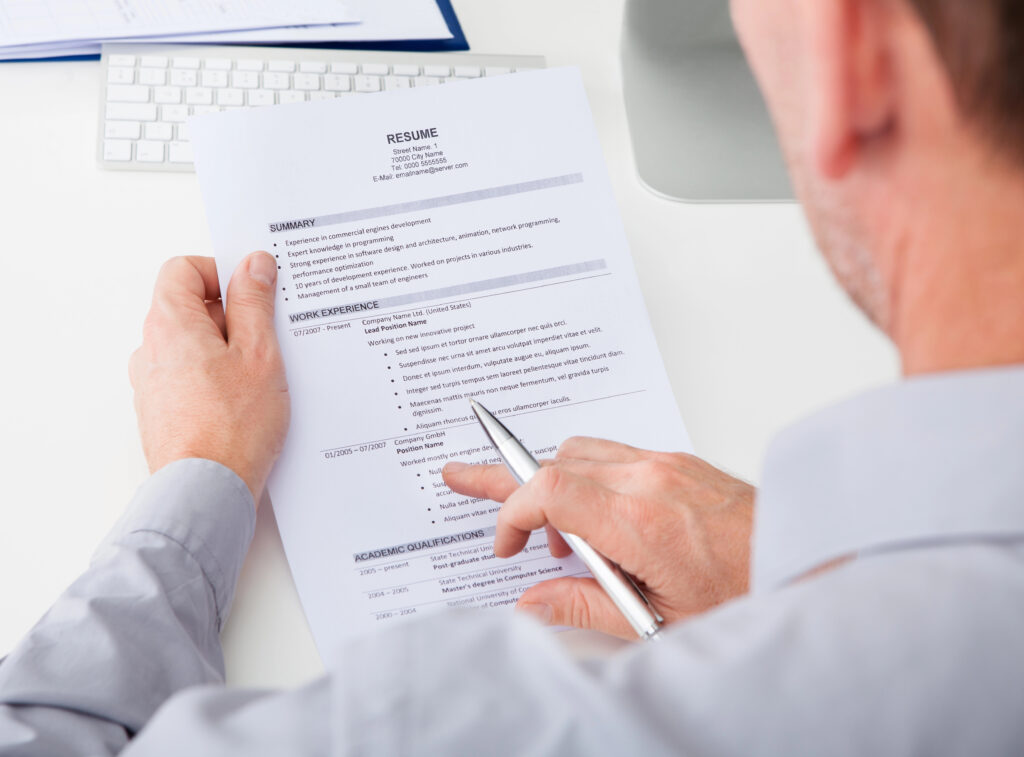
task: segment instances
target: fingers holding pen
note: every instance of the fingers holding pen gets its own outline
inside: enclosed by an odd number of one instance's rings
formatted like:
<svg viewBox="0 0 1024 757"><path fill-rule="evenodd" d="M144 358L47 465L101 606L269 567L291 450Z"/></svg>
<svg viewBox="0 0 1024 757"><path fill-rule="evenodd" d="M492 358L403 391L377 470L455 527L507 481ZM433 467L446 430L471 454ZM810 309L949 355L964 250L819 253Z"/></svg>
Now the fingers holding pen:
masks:
<svg viewBox="0 0 1024 757"><path fill-rule="evenodd" d="M628 504L625 498L591 478L577 474L558 462L541 469L531 481L510 494L499 512L494 549L499 558L514 555L524 547L532 531L548 526L560 531L574 534L589 542L595 549L619 561L635 557L636 549L632 526L624 509Z"/></svg>
<svg viewBox="0 0 1024 757"><path fill-rule="evenodd" d="M465 496L489 499L498 502L503 502L520 486L505 465L497 464L472 465L460 462L448 462L442 470L443 481L454 491Z"/></svg>
<svg viewBox="0 0 1024 757"><path fill-rule="evenodd" d="M470 465L458 462L450 462L442 469L442 476L445 482L453 491L468 496L490 499L499 502L504 502L519 486L505 465ZM547 526L549 550L556 557L565 557L571 554L571 550L559 533L552 526ZM550 464L553 461L543 461L541 465Z"/></svg>
<svg viewBox="0 0 1024 757"><path fill-rule="evenodd" d="M599 503L616 499L616 494L634 474L629 465L568 459L542 461L542 471L526 486L520 487L504 465L469 465L457 462L447 463L442 472L445 483L454 491L467 496L484 498L507 503L499 513L495 549L499 556L512 556L524 547L532 531L547 526L551 552L557 557L567 556L571 550L556 530L569 531L589 540L591 532L602 531L597 537L603 541L612 541L625 518L600 513L595 509ZM558 469L555 473L545 473L548 468ZM559 520L548 520L549 515Z"/></svg>

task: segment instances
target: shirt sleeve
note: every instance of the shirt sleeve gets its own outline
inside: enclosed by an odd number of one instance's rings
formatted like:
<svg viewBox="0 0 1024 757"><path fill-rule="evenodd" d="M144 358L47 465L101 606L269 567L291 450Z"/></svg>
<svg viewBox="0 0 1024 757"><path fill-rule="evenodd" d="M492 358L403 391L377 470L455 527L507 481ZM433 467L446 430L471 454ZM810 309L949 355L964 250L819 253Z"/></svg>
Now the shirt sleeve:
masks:
<svg viewBox="0 0 1024 757"><path fill-rule="evenodd" d="M551 632L524 618L484 611L448 612L353 641L340 649L330 676L294 693L247 693L212 686L196 687L173 697L125 752L133 757L216 754L220 757L276 757L280 755L646 755L909 755L1020 754L1024 736L1023 650L1018 638L1024 619L1024 549L965 546L872 557L763 596L742 599L668 629L660 643L634 645L610 658L583 664L571 657Z"/></svg>
<svg viewBox="0 0 1024 757"><path fill-rule="evenodd" d="M224 671L219 632L229 610L238 575L255 528L255 509L250 491L237 475L224 466L208 460L191 459L175 462L158 471L141 487L124 515L95 553L87 571L71 585L0 666L0 753L22 755L115 755L167 699L184 687L223 682Z"/></svg>

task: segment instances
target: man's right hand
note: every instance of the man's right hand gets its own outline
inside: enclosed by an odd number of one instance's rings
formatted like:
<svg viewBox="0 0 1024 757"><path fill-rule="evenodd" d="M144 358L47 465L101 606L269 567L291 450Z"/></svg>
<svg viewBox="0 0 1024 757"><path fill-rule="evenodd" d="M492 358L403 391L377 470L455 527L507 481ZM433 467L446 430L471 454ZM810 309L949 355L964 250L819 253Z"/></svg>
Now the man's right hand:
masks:
<svg viewBox="0 0 1024 757"><path fill-rule="evenodd" d="M504 558L522 551L532 531L547 526L552 554L560 557L569 554L569 548L554 529L578 535L633 576L668 623L706 610L748 591L754 488L691 455L653 452L599 439L571 438L560 447L555 460L548 462L529 483L519 488L504 466L448 464L443 471L445 482L459 494L505 502L499 515L494 552ZM636 634L593 578L560 578L540 583L524 593L517 606L551 624L595 629L633 640Z"/></svg>

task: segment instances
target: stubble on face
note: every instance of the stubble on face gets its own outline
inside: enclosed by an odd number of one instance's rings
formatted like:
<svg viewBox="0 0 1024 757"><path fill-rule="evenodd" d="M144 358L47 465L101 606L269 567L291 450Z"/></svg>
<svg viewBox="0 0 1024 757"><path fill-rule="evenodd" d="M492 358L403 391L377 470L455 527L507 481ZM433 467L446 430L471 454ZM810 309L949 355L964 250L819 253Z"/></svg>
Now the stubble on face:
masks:
<svg viewBox="0 0 1024 757"><path fill-rule="evenodd" d="M876 261L862 223L850 200L831 188L817 187L805 168L794 168L803 174L799 181L805 188L801 199L819 247L834 276L852 300L878 328L888 333L892 322L892 315L887 286Z"/></svg>
<svg viewBox="0 0 1024 757"><path fill-rule="evenodd" d="M806 78L815 62L802 59L800 51L807 48L796 39L794 20L800 13L797 0L733 0L732 10L747 53L768 103L794 188L807 216L817 244L837 280L857 306L879 327L886 331L891 321L891 309L884 278L876 262L862 216L877 203L857 194L856 180L830 181L815 172L809 129L808 84Z"/></svg>

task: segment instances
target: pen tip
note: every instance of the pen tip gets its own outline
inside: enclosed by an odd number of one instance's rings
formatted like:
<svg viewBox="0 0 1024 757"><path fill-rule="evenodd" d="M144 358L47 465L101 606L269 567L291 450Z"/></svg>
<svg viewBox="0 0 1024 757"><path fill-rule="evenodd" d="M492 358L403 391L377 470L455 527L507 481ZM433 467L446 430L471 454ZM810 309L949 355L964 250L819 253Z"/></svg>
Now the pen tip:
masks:
<svg viewBox="0 0 1024 757"><path fill-rule="evenodd" d="M470 397L469 400L470 405L475 408L478 404L475 400L474 398Z"/></svg>

